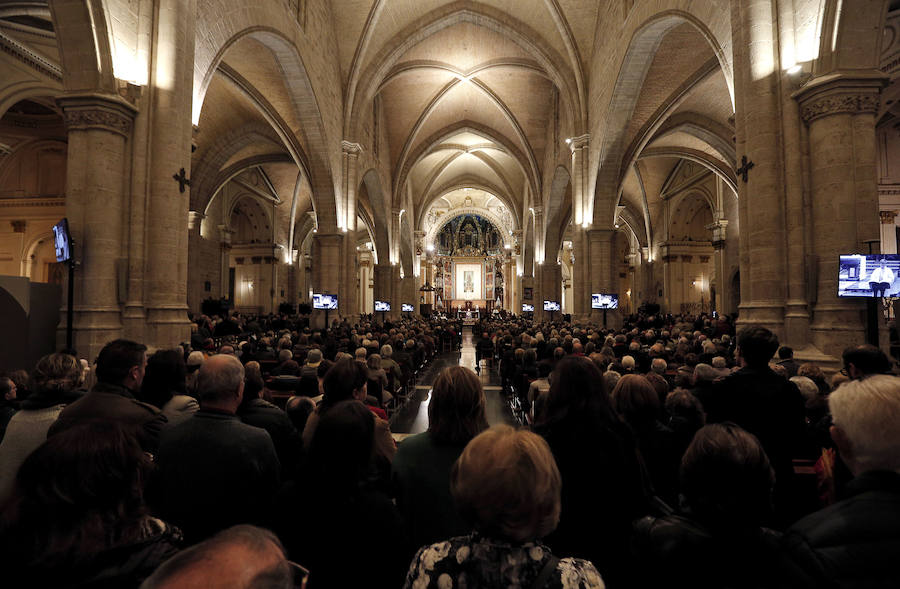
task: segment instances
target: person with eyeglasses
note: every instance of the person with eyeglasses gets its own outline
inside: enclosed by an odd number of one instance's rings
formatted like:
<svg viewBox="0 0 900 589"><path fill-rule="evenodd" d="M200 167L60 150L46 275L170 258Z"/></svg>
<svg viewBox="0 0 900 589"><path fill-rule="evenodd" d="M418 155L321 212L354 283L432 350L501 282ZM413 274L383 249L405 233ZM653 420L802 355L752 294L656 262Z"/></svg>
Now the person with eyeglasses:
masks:
<svg viewBox="0 0 900 589"><path fill-rule="evenodd" d="M140 589L196 589L210 587L228 587L232 589L280 589L305 588L309 572L301 565L287 560L284 549L278 537L270 531L250 525L237 525L222 531L209 539L177 553L159 566L141 585Z"/></svg>
<svg viewBox="0 0 900 589"><path fill-rule="evenodd" d="M885 374L891 372L891 363L886 354L878 348L870 344L863 344L846 348L842 354L843 368L840 372L852 380L862 379L875 374Z"/></svg>

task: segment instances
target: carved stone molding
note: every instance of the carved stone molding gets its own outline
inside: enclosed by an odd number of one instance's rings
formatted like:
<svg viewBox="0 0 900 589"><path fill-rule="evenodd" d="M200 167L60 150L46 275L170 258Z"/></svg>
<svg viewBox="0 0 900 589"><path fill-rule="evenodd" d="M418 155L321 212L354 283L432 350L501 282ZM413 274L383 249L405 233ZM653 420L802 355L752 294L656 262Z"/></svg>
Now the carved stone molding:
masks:
<svg viewBox="0 0 900 589"><path fill-rule="evenodd" d="M802 119L808 124L820 118L841 114L877 114L880 101L880 91L887 81L886 76L876 71L870 75L846 76L842 74L832 74L813 80L792 96L799 101Z"/></svg>
<svg viewBox="0 0 900 589"><path fill-rule="evenodd" d="M66 125L69 130L102 129L128 137L136 111L133 106L118 97L99 95L64 96L56 101L63 110Z"/></svg>
<svg viewBox="0 0 900 589"><path fill-rule="evenodd" d="M360 144L352 142L345 140L341 141L342 152L349 155L358 155L362 151L362 147Z"/></svg>
<svg viewBox="0 0 900 589"><path fill-rule="evenodd" d="M583 148L588 147L590 143L590 134L585 134L580 136L572 138L569 144L570 149L574 152L575 150Z"/></svg>

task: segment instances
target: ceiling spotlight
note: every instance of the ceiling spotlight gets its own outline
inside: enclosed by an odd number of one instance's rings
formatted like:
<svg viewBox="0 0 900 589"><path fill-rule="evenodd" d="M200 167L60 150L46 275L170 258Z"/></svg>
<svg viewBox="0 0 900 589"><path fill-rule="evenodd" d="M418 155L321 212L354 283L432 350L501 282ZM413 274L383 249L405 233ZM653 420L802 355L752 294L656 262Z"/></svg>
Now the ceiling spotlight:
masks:
<svg viewBox="0 0 900 589"><path fill-rule="evenodd" d="M566 138L565 141L566 145L571 144L572 140L571 138Z"/></svg>

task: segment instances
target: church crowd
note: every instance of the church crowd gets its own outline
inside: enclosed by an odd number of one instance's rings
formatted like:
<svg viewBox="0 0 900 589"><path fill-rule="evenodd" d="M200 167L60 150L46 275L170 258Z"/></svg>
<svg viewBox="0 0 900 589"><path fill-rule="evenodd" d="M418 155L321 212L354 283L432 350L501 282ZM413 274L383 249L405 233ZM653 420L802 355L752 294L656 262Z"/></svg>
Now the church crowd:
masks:
<svg viewBox="0 0 900 589"><path fill-rule="evenodd" d="M155 588L218 587L559 588L875 588L900 587L900 395L892 361L875 346L848 346L841 371L828 376L819 365L800 361L764 326L735 327L728 318L637 314L617 330L583 322L534 322L517 316L485 318L473 326L476 368L452 365L438 372L430 390L427 431L403 438L391 432L391 418L416 391L414 375L440 354L460 348L463 325L454 321L410 317L383 323L372 315L314 330L295 316L194 317L191 341L169 350L151 350L130 340L109 341L91 367L70 350L45 356L31 370L0 376L0 543L4 587ZM487 425L488 394L511 406L520 426ZM484 389L487 373L500 375L500 391Z"/></svg>

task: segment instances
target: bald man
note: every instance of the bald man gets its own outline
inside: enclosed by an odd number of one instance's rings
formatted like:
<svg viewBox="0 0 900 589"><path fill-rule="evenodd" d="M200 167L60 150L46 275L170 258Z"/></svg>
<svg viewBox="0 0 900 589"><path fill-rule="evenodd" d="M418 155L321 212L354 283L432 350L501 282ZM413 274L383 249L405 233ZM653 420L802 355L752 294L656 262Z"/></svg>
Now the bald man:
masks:
<svg viewBox="0 0 900 589"><path fill-rule="evenodd" d="M178 553L167 560L141 585L141 589L206 589L214 587L218 589L253 589L260 587L275 589L293 589L295 578L294 570L286 559L283 548L278 538L267 530L247 525L239 525L225 530L207 540Z"/></svg>
<svg viewBox="0 0 900 589"><path fill-rule="evenodd" d="M168 520L182 528L188 543L200 541L229 526L242 523L257 524L265 522L265 511L279 485L279 464L271 438L265 430L244 424L235 414L242 400L244 387L244 368L235 356L217 355L208 359L198 371L196 384L201 408L190 418L164 431L161 438L158 461L162 503L160 510Z"/></svg>

